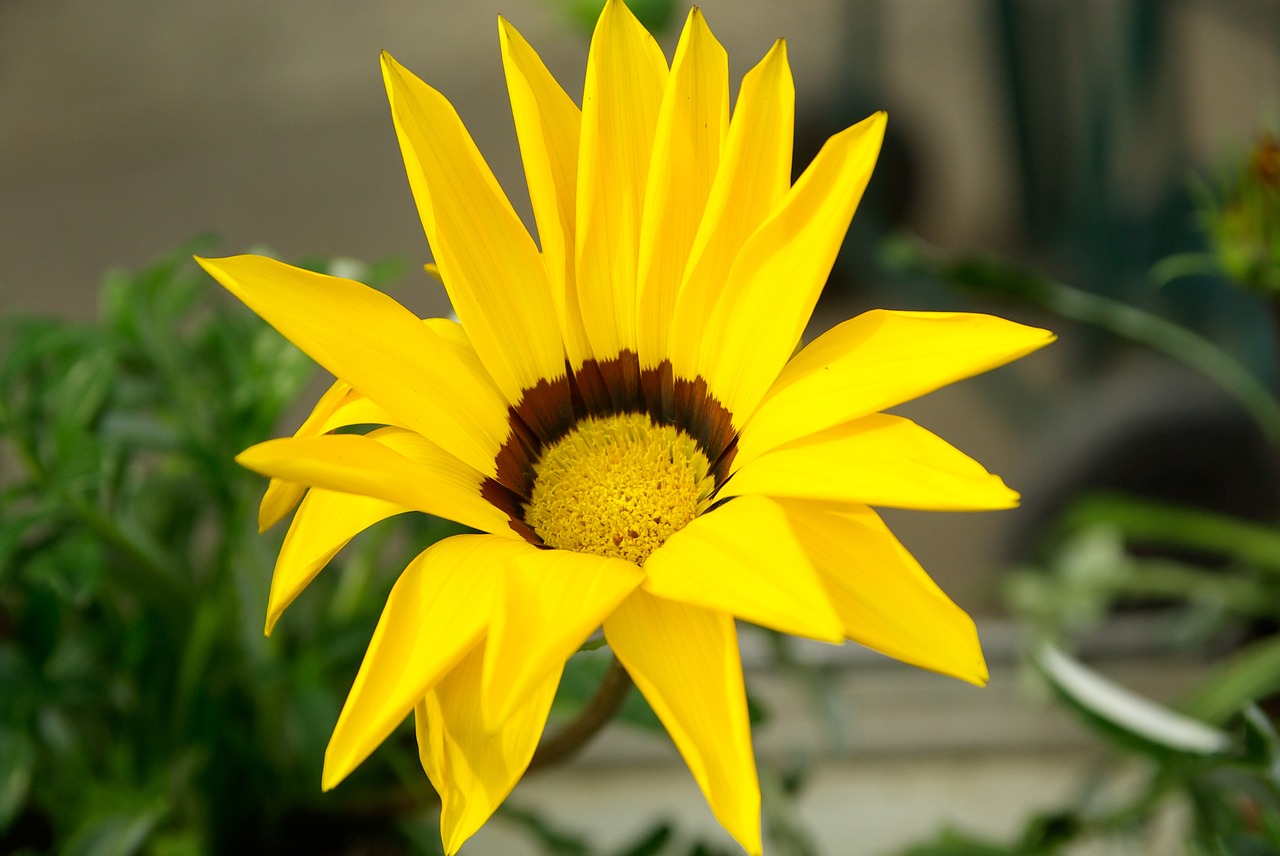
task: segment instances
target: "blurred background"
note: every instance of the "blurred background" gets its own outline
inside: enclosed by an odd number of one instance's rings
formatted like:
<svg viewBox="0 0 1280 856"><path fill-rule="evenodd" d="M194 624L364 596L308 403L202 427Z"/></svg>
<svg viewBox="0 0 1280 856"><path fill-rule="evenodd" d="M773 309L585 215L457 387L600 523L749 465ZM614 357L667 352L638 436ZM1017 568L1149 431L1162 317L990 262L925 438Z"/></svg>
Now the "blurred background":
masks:
<svg viewBox="0 0 1280 856"><path fill-rule="evenodd" d="M1124 686L1165 703L1186 697L1225 655L1275 631L1273 572L1258 594L1207 592L1201 576L1107 584L1131 559L1189 562L1194 574L1277 558L1265 535L1280 513L1275 422L1276 330L1266 295L1239 288L1224 255L1224 214L1239 169L1272 183L1264 132L1280 123L1280 2L1273 0L1074 2L1067 0L708 0L699 6L729 53L733 86L778 37L786 37L797 90L796 171L830 135L880 108L891 116L885 151L809 334L871 307L984 310L1056 330L1062 341L1031 359L902 408L1024 492L1021 510L987 515L887 514L890 524L945 590L976 617L992 667L992 685L983 692L853 648L828 649L744 634L749 680L768 715L756 728L774 828L805 830L775 841L776 853L873 854L897 852L950 826L997 840L1033 841L1026 820L1094 792L1109 757L1095 735L1028 681L1019 663L1031 630L1046 628ZM177 261L151 266L198 235L216 233L215 254L267 249L284 259L399 260L365 272L422 315L448 312L443 289L420 270L429 259L390 123L376 57L383 48L450 98L519 211L531 222L496 39L499 13L524 33L574 99L579 99L594 5L590 0L216 2L0 0L0 316L41 315L115 331L122 354L149 336L130 314L153 299L156 319L203 302L242 316ZM96 593L31 579L23 563L58 539L25 525L0 538L0 632L13 649L0 668L10 747L0 747L0 847L78 846L82 852L222 852L201 833L174 834L175 818L205 812L166 802L143 832L109 799L93 801L83 816L116 818L113 837L95 838L87 819L69 834L37 799L49 700L32 689L29 709L16 703L21 681L50 680L60 632L92 625ZM661 847L726 846L685 768L664 736L619 722L572 764L530 777L466 853L621 853L667 817L673 824ZM227 446L293 430L324 381L246 326L246 354L274 354L287 378L228 361L231 378L191 378L187 395L202 400L258 371L225 412ZM408 553L403 540L440 534L390 535L346 561L371 567L333 585L364 604L342 614L349 650L316 667L315 739L296 742L297 752L320 752L378 607ZM323 644L322 623L270 648L255 637L275 542L252 546L261 579L242 581L228 609L248 629L234 643L254 669L284 668L305 644ZM1134 544L1133 529L1173 520L1156 541L1227 519L1261 527L1259 555L1223 555L1249 538L1232 529L1217 544ZM53 493L26 470L18 441L0 456L11 524ZM15 332L3 341L12 402L30 403L66 379L54 362L27 376ZM228 489L214 523L191 510L186 533L239 526L238 543L251 544L253 480ZM670 55L689 4L648 0L634 4ZM431 852L430 834L409 830L388 851L335 833L331 852ZM323 826L324 805L261 807L235 808ZM1157 814L1142 853L1180 836L1178 807ZM1080 511L1077 501L1106 489L1156 505ZM318 791L318 756L298 760L296 792ZM15 437L37 423L14 404L5 427ZM185 648L187 682L205 685L199 654ZM204 486L218 493L234 478L209 463ZM1166 504L1218 516L1190 519L1149 512ZM249 838L288 850L261 819ZM169 281L185 282L181 306L165 304ZM71 368L92 348L59 345ZM144 709L123 701L113 716L136 719ZM45 583L57 603L32 612ZM316 622L335 620L311 591ZM97 410L78 429L103 434ZM30 658L32 632L49 648ZM1084 527L1100 518L1123 531ZM936 849L919 853L1022 852Z"/></svg>

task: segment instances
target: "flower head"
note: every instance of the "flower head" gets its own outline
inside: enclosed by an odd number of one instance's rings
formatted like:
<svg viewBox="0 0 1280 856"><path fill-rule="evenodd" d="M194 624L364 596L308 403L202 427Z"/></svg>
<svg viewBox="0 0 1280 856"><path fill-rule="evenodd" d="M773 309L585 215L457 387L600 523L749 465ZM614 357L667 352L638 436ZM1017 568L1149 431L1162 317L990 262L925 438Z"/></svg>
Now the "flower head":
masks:
<svg viewBox="0 0 1280 856"><path fill-rule="evenodd" d="M794 184L790 183L794 92L782 41L745 77L730 118L727 57L695 8L670 63L620 0L609 0L593 37L581 110L562 90L517 31L500 21L504 66L539 239L530 237L447 99L385 55L382 68L411 187L442 280L461 322L423 320L365 285L250 256L201 261L213 276L338 378L294 437L261 443L238 457L244 466L272 477L259 522L269 527L299 502L273 578L267 628L347 540L378 520L412 509L449 518L480 531L439 541L410 562L389 598L326 752L323 787L333 788L414 710L422 764L442 798L442 835L451 853L487 819L528 766L566 661L598 627L672 737L720 822L749 852L760 853L759 800L734 619L829 642L851 639L908 662L980 684L988 677L973 624L927 577L869 506L955 510L1011 507L1018 497L996 477L924 428L879 411L1030 352L1052 340L1051 334L988 316L875 311L838 325L792 357L876 160L886 119L878 113L832 138ZM365 435L329 433L348 425L380 425Z"/></svg>

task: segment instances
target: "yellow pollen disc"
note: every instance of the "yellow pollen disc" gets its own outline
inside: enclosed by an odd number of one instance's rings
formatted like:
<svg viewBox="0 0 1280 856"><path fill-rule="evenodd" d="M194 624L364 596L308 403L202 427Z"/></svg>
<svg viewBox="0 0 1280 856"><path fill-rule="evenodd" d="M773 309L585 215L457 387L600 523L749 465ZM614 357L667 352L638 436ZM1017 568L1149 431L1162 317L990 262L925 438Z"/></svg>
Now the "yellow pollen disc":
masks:
<svg viewBox="0 0 1280 856"><path fill-rule="evenodd" d="M708 460L690 436L672 426L656 426L647 414L629 414L581 420L567 435L546 449L536 466L532 497L525 509L525 520L550 547L619 558L642 565L652 551L706 509L714 486Z"/></svg>

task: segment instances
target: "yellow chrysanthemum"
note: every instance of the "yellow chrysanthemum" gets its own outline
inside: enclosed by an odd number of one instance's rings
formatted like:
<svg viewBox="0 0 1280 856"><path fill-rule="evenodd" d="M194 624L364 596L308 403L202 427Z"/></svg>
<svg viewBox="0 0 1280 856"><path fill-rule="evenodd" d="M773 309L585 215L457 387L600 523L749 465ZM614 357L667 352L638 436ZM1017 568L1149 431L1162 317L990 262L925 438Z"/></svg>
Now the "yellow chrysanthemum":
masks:
<svg viewBox="0 0 1280 856"><path fill-rule="evenodd" d="M442 797L442 836L450 854L481 826L522 775L538 742L565 661L597 627L665 725L722 825L751 853L760 853L759 800L734 619L829 642L851 639L907 662L981 684L988 677L972 621L939 590L869 506L948 510L1010 508L1018 496L982 466L914 423L879 411L1025 354L1051 341L1050 333L983 315L874 311L838 325L792 357L878 155L886 118L879 113L831 138L795 184L790 184L794 91L782 41L744 78L730 122L727 56L694 9L669 68L658 46L620 1L609 0L593 36L581 111L515 30L499 22L504 65L541 248L528 234L448 101L385 55L383 69L396 130L427 239L460 322L425 320L364 285L249 256L201 261L214 277L339 379L295 436L255 445L238 460L274 479L262 503L261 526L271 526L299 502L272 581L267 628L346 541L376 521L410 509L446 517L481 531L440 541L411 561L389 598L326 752L323 786L332 789L414 710L423 768ZM384 425L364 435L329 433L340 426Z"/></svg>

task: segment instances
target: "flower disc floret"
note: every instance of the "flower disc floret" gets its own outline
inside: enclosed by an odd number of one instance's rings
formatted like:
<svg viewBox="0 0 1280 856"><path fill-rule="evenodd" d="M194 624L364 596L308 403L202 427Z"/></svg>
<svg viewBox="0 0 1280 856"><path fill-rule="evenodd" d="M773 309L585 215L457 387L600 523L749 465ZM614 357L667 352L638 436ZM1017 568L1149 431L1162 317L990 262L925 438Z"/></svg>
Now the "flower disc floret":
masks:
<svg viewBox="0 0 1280 856"><path fill-rule="evenodd" d="M547 450L535 466L536 476L531 499L525 508L525 520L549 547L623 559L640 565L675 532L683 528L707 507L714 486L708 460L691 436L670 425L656 425L647 414L633 413L603 417L587 417Z"/></svg>

